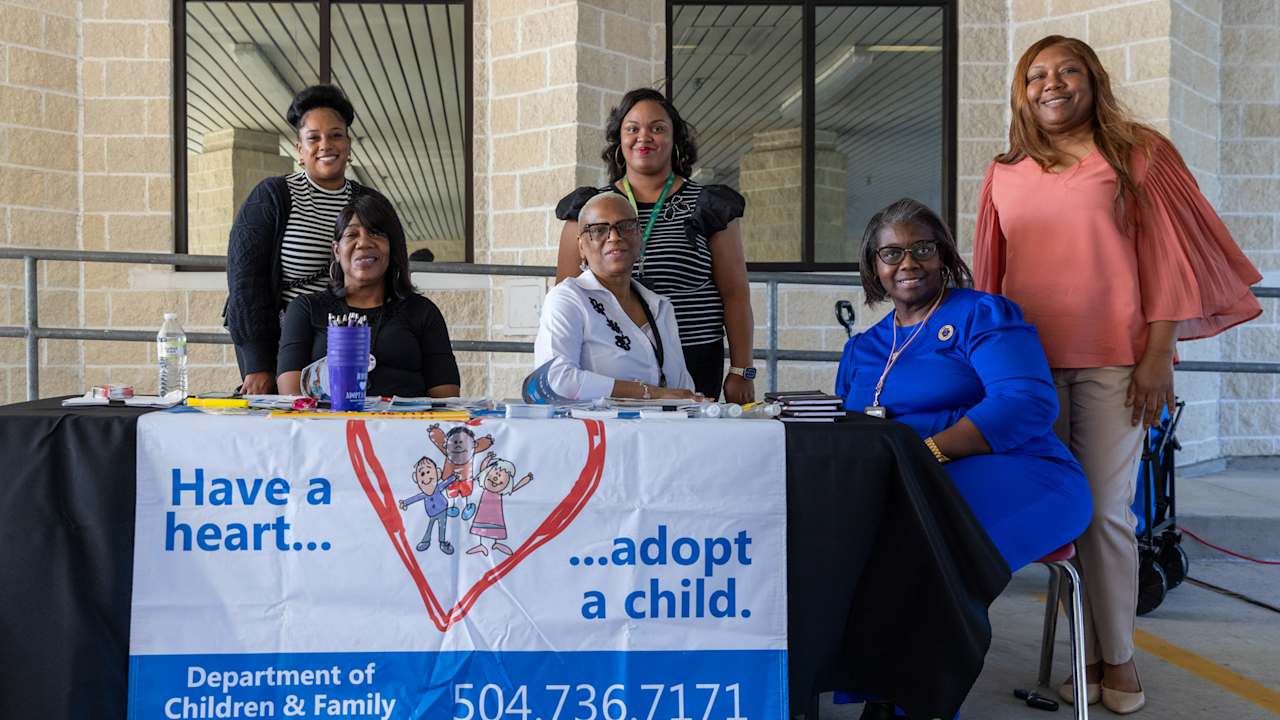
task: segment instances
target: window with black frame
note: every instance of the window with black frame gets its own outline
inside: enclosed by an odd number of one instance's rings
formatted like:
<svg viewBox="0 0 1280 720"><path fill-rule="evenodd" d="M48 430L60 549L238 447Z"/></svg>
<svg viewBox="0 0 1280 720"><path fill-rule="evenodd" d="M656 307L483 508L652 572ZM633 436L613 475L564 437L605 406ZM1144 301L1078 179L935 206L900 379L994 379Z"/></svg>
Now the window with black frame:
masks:
<svg viewBox="0 0 1280 720"><path fill-rule="evenodd" d="M852 3L779 0L772 4L670 0L667 11L670 36L669 94L696 131L700 157L694 179L731 185L748 199L742 226L747 259L757 267L849 267L857 259L857 247L871 214L900 197L915 197L953 220L954 179L948 171L954 152L954 100L949 100L955 64L948 28L955 13L948 3Z"/></svg>
<svg viewBox="0 0 1280 720"><path fill-rule="evenodd" d="M283 119L293 95L308 85L330 81L344 90L357 110L348 177L383 192L394 203L405 227L410 252L427 247L439 261L470 261L470 54L469 11L465 1L409 0L382 3L357 1L291 2L176 0L175 5L175 90L175 134L187 151L176 159L175 209L178 252L224 255L234 214L252 187L263 178L297 171L295 133Z"/></svg>

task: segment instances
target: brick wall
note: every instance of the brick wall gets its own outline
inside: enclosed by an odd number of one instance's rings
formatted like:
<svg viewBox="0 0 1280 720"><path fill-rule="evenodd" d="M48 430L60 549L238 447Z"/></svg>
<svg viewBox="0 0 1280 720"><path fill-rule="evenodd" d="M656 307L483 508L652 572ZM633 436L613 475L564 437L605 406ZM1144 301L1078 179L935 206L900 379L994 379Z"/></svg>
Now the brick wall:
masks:
<svg viewBox="0 0 1280 720"><path fill-rule="evenodd" d="M79 3L72 0L53 2L0 2L0 243L7 245L36 245L64 249L78 249L81 198L79 133L82 125L79 103ZM81 279L78 265L45 263L40 270L38 299L44 325L80 325ZM81 384L81 348L78 342L42 343L40 394L52 394ZM26 379L24 342L17 339L0 339L0 401L25 400ZM0 323L20 326L25 312L21 261L0 261Z"/></svg>
<svg viewBox="0 0 1280 720"><path fill-rule="evenodd" d="M554 217L554 206L561 197L579 185L599 185L605 180L600 151L604 144L604 122L608 112L630 88L654 85L664 74L665 33L663 3L657 0L625 3L606 0L577 0L569 2L532 2L528 0L486 0L485 8L486 26L487 56L477 58L477 74L483 61L488 97L476 101L483 104L485 143L478 142L477 166L485 176L476 178L477 198L484 195L484 234L477 232L476 257L483 263L554 266L562 224ZM519 382L530 370L531 356L518 354L491 354L486 387L492 397L518 396ZM494 339L532 341L532 335L505 327L506 289L513 281L494 279L489 330Z"/></svg>
<svg viewBox="0 0 1280 720"><path fill-rule="evenodd" d="M1280 78L1280 7L1272 0L959 0L958 238L968 250L982 176L992 156L1006 148L1009 73L1022 48L1049 31L1083 37L1098 49L1125 101L1143 118L1171 135L1247 251L1264 268L1280 272ZM171 250L169 0L0 0L0 242L86 249ZM660 0L474 0L474 216L476 261L523 265L554 265L560 227L552 207L572 187L603 182L603 124L608 111L628 88L659 83L664 73L664 3ZM41 278L42 323L56 325L155 329L164 311L175 310L189 331L218 329L226 284L218 273L174 273L168 268L44 263ZM1280 383L1274 377L1178 374L1181 393L1193 401L1184 438L1192 460L1233 453L1275 453ZM42 395L80 391L86 384L127 381L147 390L155 385L152 349L146 344L47 342L42 343ZM425 292L441 306L455 339L532 340L529 330L506 326L510 286L527 281L479 276L423 276ZM889 307L865 308L860 290L783 285L778 296L779 342L782 348L840 350L846 335L834 319L834 300L852 300L860 329L881 318ZM1267 318L1217 340L1180 347L1188 359L1272 360L1280 341L1271 300ZM467 394L512 396L530 365L529 355L465 353L459 357ZM229 388L237 380L230 348L192 346L192 387L203 390ZM22 342L0 339L0 401L24 397ZM782 363L778 383L784 387L832 387L835 363ZM22 322L20 264L0 262L0 322ZM767 344L768 300L763 286L753 287L757 348Z"/></svg>
<svg viewBox="0 0 1280 720"><path fill-rule="evenodd" d="M84 248L90 250L172 252L171 72L170 3L165 0L84 0L83 9L84 189ZM163 266L84 264L85 325L99 327L153 330L159 327L164 312L173 311L187 331L214 331L221 326L220 313L225 297L225 286L216 276L190 277ZM156 386L154 348L146 343L85 343L85 385L120 381L151 392ZM235 386L234 356L228 346L190 345L188 362L191 387L206 390L229 390Z"/></svg>
<svg viewBox="0 0 1280 720"><path fill-rule="evenodd" d="M1221 140L1220 151L1221 211L1238 242L1267 277L1265 285L1280 286L1280 3L1275 0L1223 0L1221 12ZM1237 375L1222 376L1222 453L1230 455L1280 455L1280 378L1274 375ZM1264 316L1221 337L1223 359L1274 362L1280 357L1280 303L1273 299L1263 301Z"/></svg>
<svg viewBox="0 0 1280 720"><path fill-rule="evenodd" d="M1219 161L1220 125L1218 114L1221 0L1174 0L1170 5L1168 38L1151 46L1158 48L1160 58L1168 52L1169 119L1165 131L1183 156L1208 200L1221 210L1220 165ZM1187 463L1219 457L1223 453L1220 439L1224 408L1219 401L1225 376L1218 373L1178 373L1175 377L1177 394L1187 402L1180 433L1184 450L1179 462ZM1180 344L1179 355L1188 360L1223 360L1221 338ZM1154 74L1154 68L1148 66L1145 72Z"/></svg>

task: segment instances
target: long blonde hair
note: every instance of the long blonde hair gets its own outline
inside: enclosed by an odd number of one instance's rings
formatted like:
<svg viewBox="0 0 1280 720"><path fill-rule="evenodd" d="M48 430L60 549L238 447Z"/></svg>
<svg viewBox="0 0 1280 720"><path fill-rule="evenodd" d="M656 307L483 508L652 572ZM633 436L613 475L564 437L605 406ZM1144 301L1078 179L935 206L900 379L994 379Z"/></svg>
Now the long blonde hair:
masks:
<svg viewBox="0 0 1280 720"><path fill-rule="evenodd" d="M1018 60L1011 83L1011 99L1012 119L1009 130L1009 150L994 159L1001 164L1014 164L1029 156L1043 169L1048 170L1066 159L1054 147L1047 133L1036 123L1027 94L1027 74L1035 58L1046 48L1062 45L1083 62L1089 74L1093 97L1092 122L1094 143L1099 152L1115 172L1118 180L1114 204L1117 221L1122 227L1136 223L1136 213L1132 213L1131 201L1141 202L1140 190L1133 176L1132 159L1134 149L1142 149L1150 156L1150 138L1157 130L1135 120L1114 95L1109 76L1093 49L1084 41L1059 35L1050 35L1032 44Z"/></svg>

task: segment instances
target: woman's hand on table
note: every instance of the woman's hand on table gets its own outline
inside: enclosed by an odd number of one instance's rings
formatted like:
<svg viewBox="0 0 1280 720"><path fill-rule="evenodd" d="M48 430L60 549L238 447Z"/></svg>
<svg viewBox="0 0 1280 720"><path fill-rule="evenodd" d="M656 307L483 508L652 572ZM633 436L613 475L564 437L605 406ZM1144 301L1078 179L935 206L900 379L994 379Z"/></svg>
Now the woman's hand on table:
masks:
<svg viewBox="0 0 1280 720"><path fill-rule="evenodd" d="M723 393L725 401L740 404L747 404L755 401L755 391L753 381L735 373L729 373L726 377L723 384Z"/></svg>
<svg viewBox="0 0 1280 720"><path fill-rule="evenodd" d="M682 388L656 388L650 385L650 395L652 399L657 399L661 400L670 399L687 399L693 401L702 400L703 396L697 392Z"/></svg>
<svg viewBox="0 0 1280 720"><path fill-rule="evenodd" d="M240 390L241 395L273 394L275 388L275 379L270 371L261 371L248 374L244 376Z"/></svg>

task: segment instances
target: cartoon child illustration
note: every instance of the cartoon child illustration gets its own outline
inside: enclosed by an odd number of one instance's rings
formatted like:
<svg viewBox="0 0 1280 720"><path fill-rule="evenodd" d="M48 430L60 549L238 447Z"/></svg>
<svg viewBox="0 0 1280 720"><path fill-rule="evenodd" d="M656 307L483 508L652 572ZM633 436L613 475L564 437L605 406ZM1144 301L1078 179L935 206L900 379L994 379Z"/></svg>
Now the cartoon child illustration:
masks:
<svg viewBox="0 0 1280 720"><path fill-rule="evenodd" d="M485 538L490 540L494 551L509 555L513 554L511 548L500 541L508 538L503 507L503 496L513 493L533 480L533 473L528 473L518 481L514 481L516 469L513 463L504 459L498 459L491 451L484 459L480 467L482 492L477 511L469 532L477 537L477 545L467 550L467 554L490 554L484 543Z"/></svg>
<svg viewBox="0 0 1280 720"><path fill-rule="evenodd" d="M449 508L448 513L451 518L460 514L457 507L458 498L467 498L467 503L461 514L463 520L470 520L476 511L476 505L469 500L473 492L473 472L472 463L476 454L485 451L493 445L493 439L490 434L476 440L474 432L470 428L461 425L451 428L447 434L436 423L429 427L429 436L433 444L445 455L446 461L442 473L445 478L457 473L458 482L447 490L447 496L453 500L453 506Z"/></svg>
<svg viewBox="0 0 1280 720"><path fill-rule="evenodd" d="M422 539L416 546L417 551L424 552L430 548L432 527L437 525L440 550L447 555L455 553L452 544L445 540L447 518L446 509L448 502L445 497L447 489L458 482L457 474L451 475L448 479L441 481L439 468L431 458L424 456L415 465L411 478L422 492L398 503L402 511L407 510L409 505L418 502L422 502L429 521Z"/></svg>

